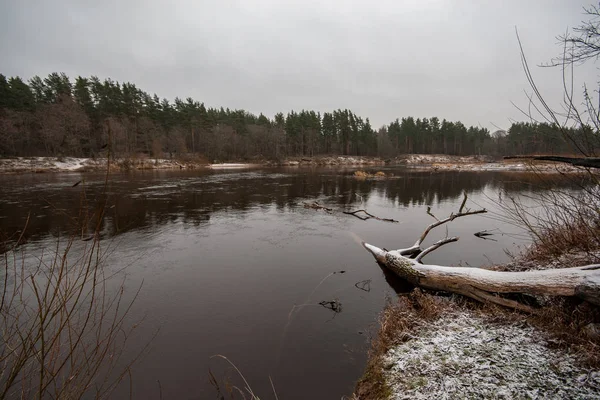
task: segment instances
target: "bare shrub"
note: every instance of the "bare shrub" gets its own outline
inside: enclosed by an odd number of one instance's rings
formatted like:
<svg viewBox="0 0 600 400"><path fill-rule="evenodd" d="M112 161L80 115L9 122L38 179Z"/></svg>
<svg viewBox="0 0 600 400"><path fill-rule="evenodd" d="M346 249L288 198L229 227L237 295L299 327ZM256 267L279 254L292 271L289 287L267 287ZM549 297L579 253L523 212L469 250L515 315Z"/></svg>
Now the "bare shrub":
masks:
<svg viewBox="0 0 600 400"><path fill-rule="evenodd" d="M57 399L92 398L108 398L110 394L129 373L129 368L136 359L124 360L122 355L134 328L126 323L126 319L139 290L129 300L125 296L123 282L114 285L115 276L106 269L107 252L101 244L100 237L104 208L102 204L92 215L88 215L85 192L83 188L80 216L74 219L73 234L65 241L58 240L53 250L41 250L41 254L32 254L28 249L18 250L24 234L3 254L1 279L2 291L0 302L0 398Z"/></svg>
<svg viewBox="0 0 600 400"><path fill-rule="evenodd" d="M600 261L600 192L597 188L597 175L590 171L582 175L569 174L540 177L538 181L541 191L517 197L508 197L508 201L502 208L509 222L525 228L534 241L523 256L525 260L546 263L561 259L555 266L577 266ZM574 262L572 265L567 262L569 258L561 256L570 256ZM568 186L565 190L558 187L565 187L565 179Z"/></svg>
<svg viewBox="0 0 600 400"><path fill-rule="evenodd" d="M505 209L513 223L524 226L534 239L533 245L525 256L530 259L545 261L567 254L584 253L589 262L598 262L600 247L600 192L597 188L600 181L599 169L579 167L581 174L560 174L552 176L538 175L538 181L544 190L528 197L528 206L516 198L511 199L511 205ZM522 65L532 92L528 97L528 106L521 109L532 122L545 121L562 135L563 139L570 145L573 154L585 157L595 156L600 146L600 100L591 96L587 86L583 84L583 92L578 99L574 89L576 66L585 61L597 59L595 46L600 38L600 32L596 29L598 20L598 8L593 6L584 10L589 19L570 33L558 37L563 46L561 55L549 65L562 68L563 96L557 110L551 106L541 94L531 71L518 34ZM558 187L564 187L565 180L571 189L559 190ZM532 171L537 173L536 167L532 165ZM557 180L561 180L563 185L557 185Z"/></svg>

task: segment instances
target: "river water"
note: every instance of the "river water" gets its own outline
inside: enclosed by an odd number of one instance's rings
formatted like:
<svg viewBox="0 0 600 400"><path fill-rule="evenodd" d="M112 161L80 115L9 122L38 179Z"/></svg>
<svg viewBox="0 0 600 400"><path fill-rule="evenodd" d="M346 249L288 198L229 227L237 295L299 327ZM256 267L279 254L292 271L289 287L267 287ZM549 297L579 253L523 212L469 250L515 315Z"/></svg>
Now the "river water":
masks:
<svg viewBox="0 0 600 400"><path fill-rule="evenodd" d="M481 172L428 172L394 168L383 169L391 177L379 180L357 180L350 169L304 168L215 171L150 171L110 175L102 245L110 250L108 268L118 271L129 294L142 287L130 313L130 321L141 321L132 342L134 348L149 342L149 348L132 369L133 399L195 399L216 398L216 391L209 382L209 367L218 381L244 385L223 359L210 357L219 353L234 362L260 399L273 398L270 377L280 399L338 399L351 393L365 366L369 342L377 329L377 318L387 299L405 286L385 274L358 243L359 239L390 249L411 246L426 226L435 220L426 213L428 205L438 218L458 209L466 191L470 208L486 207L491 213L456 220L448 226L448 235L461 237L459 241L445 246L424 258L427 263L476 266L507 262L506 248L515 251L528 242L518 228L504 220L502 208L509 196L536 192L533 177L519 173ZM103 175L67 173L59 174L29 174L0 176L0 233L7 250L30 216L21 250L33 256L55 246L57 238L67 236L73 211L79 209L83 196L91 203L100 199L105 186ZM362 209L382 218L395 218L398 223L359 219L338 211ZM316 202L333 209L333 213L303 207L304 202ZM341 304L341 312L335 312L317 303L335 300ZM444 227L431 233L426 245L447 235ZM494 234L487 240L476 238L473 233L486 229ZM117 390L114 396L128 398L129 386Z"/></svg>

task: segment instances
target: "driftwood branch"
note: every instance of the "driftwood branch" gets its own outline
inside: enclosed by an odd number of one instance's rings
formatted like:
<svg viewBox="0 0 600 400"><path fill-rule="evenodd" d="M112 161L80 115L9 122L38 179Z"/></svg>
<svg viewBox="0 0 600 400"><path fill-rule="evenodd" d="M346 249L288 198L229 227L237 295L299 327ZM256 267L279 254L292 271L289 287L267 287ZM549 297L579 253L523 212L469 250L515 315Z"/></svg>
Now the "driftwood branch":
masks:
<svg viewBox="0 0 600 400"><path fill-rule="evenodd" d="M467 194L465 190L463 200L459 209L459 214L462 213L466 203L467 199Z"/></svg>
<svg viewBox="0 0 600 400"><path fill-rule="evenodd" d="M348 215L352 215L364 221L372 218L378 220L388 222L398 223L399 221L389 218L381 218L371 214L364 209L358 209L360 210L350 211L343 211L343 213ZM366 216L359 215L359 213L364 213Z"/></svg>
<svg viewBox="0 0 600 400"><path fill-rule="evenodd" d="M356 283L355 284L354 286L359 289L363 291L370 292L371 288L370 285L372 280L371 279L367 279L367 280L360 281Z"/></svg>
<svg viewBox="0 0 600 400"><path fill-rule="evenodd" d="M426 213L432 217L437 221L439 222L439 220L431 211L431 207L429 206L428 205Z"/></svg>
<svg viewBox="0 0 600 400"><path fill-rule="evenodd" d="M320 205L317 201L316 201L312 203L309 203L303 202L304 208L310 209L323 210L329 213L332 213L334 209Z"/></svg>
<svg viewBox="0 0 600 400"><path fill-rule="evenodd" d="M581 267L513 272L494 271L481 268L462 267L422 264L421 261L424 256L444 245L459 240L455 237L442 239L425 250L420 249L422 242L432 229L460 217L485 213L486 210L465 211L459 212L429 225L414 245L405 249L388 251L363 242L363 246L374 256L377 261L403 279L416 286L426 289L456 293L483 302L492 303L526 312L536 312L531 306L503 297L503 294L516 293L531 295L578 297L596 305L600 305L600 265L589 265ZM460 210L464 209L464 200Z"/></svg>
<svg viewBox="0 0 600 400"><path fill-rule="evenodd" d="M474 233L474 236L484 240L488 240L497 241L496 239L490 238L488 237L494 235L487 230L482 230L484 231L481 231Z"/></svg>
<svg viewBox="0 0 600 400"><path fill-rule="evenodd" d="M342 312L342 303L340 302L336 299L337 300L327 301L322 301L318 303L320 305L325 308L329 309L335 312L335 313L339 313Z"/></svg>
<svg viewBox="0 0 600 400"><path fill-rule="evenodd" d="M452 237L450 238L446 238L439 241L435 243L431 246L422 251L415 257L415 261L419 263L421 263L422 258L429 253L435 250L444 245L449 243L458 241L460 239L457 237Z"/></svg>
<svg viewBox="0 0 600 400"><path fill-rule="evenodd" d="M399 221L389 218L381 218L370 213L364 209L361 209L353 211L342 211L344 214L351 215L359 219L364 221L368 220L372 218L377 220L387 222L398 223ZM303 202L303 207L309 209L322 210L330 214L334 212L334 209L322 205L317 201L311 203Z"/></svg>
<svg viewBox="0 0 600 400"><path fill-rule="evenodd" d="M478 214L487 213L487 210L483 209L478 210L462 212L460 211L456 214L453 213L448 217L442 220L438 220L434 223L430 224L421 235L412 247L408 249L401 249L404 250L415 249L419 249L422 243L429 233L435 228L441 225L445 224L454 220L454 219L466 216ZM461 206L461 210L464 206L464 200ZM429 209L429 214L432 215L430 211Z"/></svg>

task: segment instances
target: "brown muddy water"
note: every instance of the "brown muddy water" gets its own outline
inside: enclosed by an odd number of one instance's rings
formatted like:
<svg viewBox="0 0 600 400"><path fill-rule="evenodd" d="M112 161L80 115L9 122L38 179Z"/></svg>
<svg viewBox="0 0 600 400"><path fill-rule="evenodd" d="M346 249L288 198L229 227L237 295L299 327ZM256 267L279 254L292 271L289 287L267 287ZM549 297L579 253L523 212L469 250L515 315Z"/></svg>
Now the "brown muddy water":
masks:
<svg viewBox="0 0 600 400"><path fill-rule="evenodd" d="M261 399L273 398L269 376L274 383L279 399L337 399L352 393L354 384L364 370L370 338L377 331L377 317L388 297L403 286L384 274L372 258L357 242L356 237L388 249L411 246L432 218L425 213L428 205L437 216L443 216L459 208L464 190L469 194L468 208L485 207L494 213L457 220L448 227L448 234L460 236L460 241L443 247L425 258L428 263L477 266L508 261L504 250L528 243L517 227L503 221L501 206L511 194L530 194L537 190L531 178L524 174L489 172L449 172L433 173L389 168L383 170L396 176L382 180L356 180L351 169L297 169L292 168L219 171L152 171L110 175L108 207L102 238L103 248L110 248L107 269L118 271L116 282L124 280L126 293L133 294L142 283L141 291L130 314L130 321L142 320L125 358L150 340L150 348L132 369L134 399L216 399L216 392L209 382L209 367L218 380L244 386L224 360L210 357L220 353L234 362ZM20 248L32 264L44 249L55 248L57 239L68 234L71 213L79 208L83 189L91 202L100 198L104 184L102 175L65 173L9 175L0 176L0 231L6 250L31 213L24 244ZM363 221L337 211L332 214L303 207L303 202L317 201L336 210L365 208L377 216L396 219L401 222ZM343 307L338 314L317 304L322 301L338 300ZM493 240L481 240L472 233L490 229ZM129 398L129 387L125 384L113 398ZM433 233L426 244L445 236L445 228ZM354 285L361 281L371 282L362 289ZM84 183L72 188L72 184L84 178Z"/></svg>

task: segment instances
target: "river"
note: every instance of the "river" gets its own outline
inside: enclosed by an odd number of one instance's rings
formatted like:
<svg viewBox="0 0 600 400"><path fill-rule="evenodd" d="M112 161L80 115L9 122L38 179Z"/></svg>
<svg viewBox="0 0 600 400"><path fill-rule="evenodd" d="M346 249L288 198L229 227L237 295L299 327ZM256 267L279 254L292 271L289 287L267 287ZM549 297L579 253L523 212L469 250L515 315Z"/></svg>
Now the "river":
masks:
<svg viewBox="0 0 600 400"><path fill-rule="evenodd" d="M129 294L142 287L129 316L131 321L140 321L132 347L149 342L149 348L132 369L133 395L134 399L195 399L216 398L216 391L209 382L209 368L221 383L228 379L235 384L242 385L224 359L210 357L219 353L234 362L261 399L273 398L270 377L280 399L338 399L351 393L364 368L370 339L376 333L378 313L403 285L385 274L359 244L357 238L390 249L410 246L433 219L426 212L428 205L438 218L458 209L467 191L469 208L486 207L490 213L457 220L448 226L448 234L460 236L460 241L445 246L424 258L427 263L477 266L507 262L506 248L514 251L528 243L518 228L504 220L502 208L509 196L536 192L533 178L526 174L491 172L429 172L395 168L383 168L390 178L358 180L351 169L315 168L273 168L245 170L149 171L110 175L102 245L110 249L108 268L119 272ZM57 238L67 236L71 217L80 207L83 191L89 203L99 200L104 190L103 174L60 173L8 175L0 176L0 233L7 249L30 217L20 250L29 255L55 246ZM398 223L359 219L337 211L364 209L381 218L395 218ZM333 209L333 213L303 207L303 202L317 202ZM341 304L341 312L335 312L317 303L336 300ZM426 245L446 235L444 228L432 233ZM472 234L484 229L494 234L487 241ZM129 396L128 386L115 392L115 398Z"/></svg>

